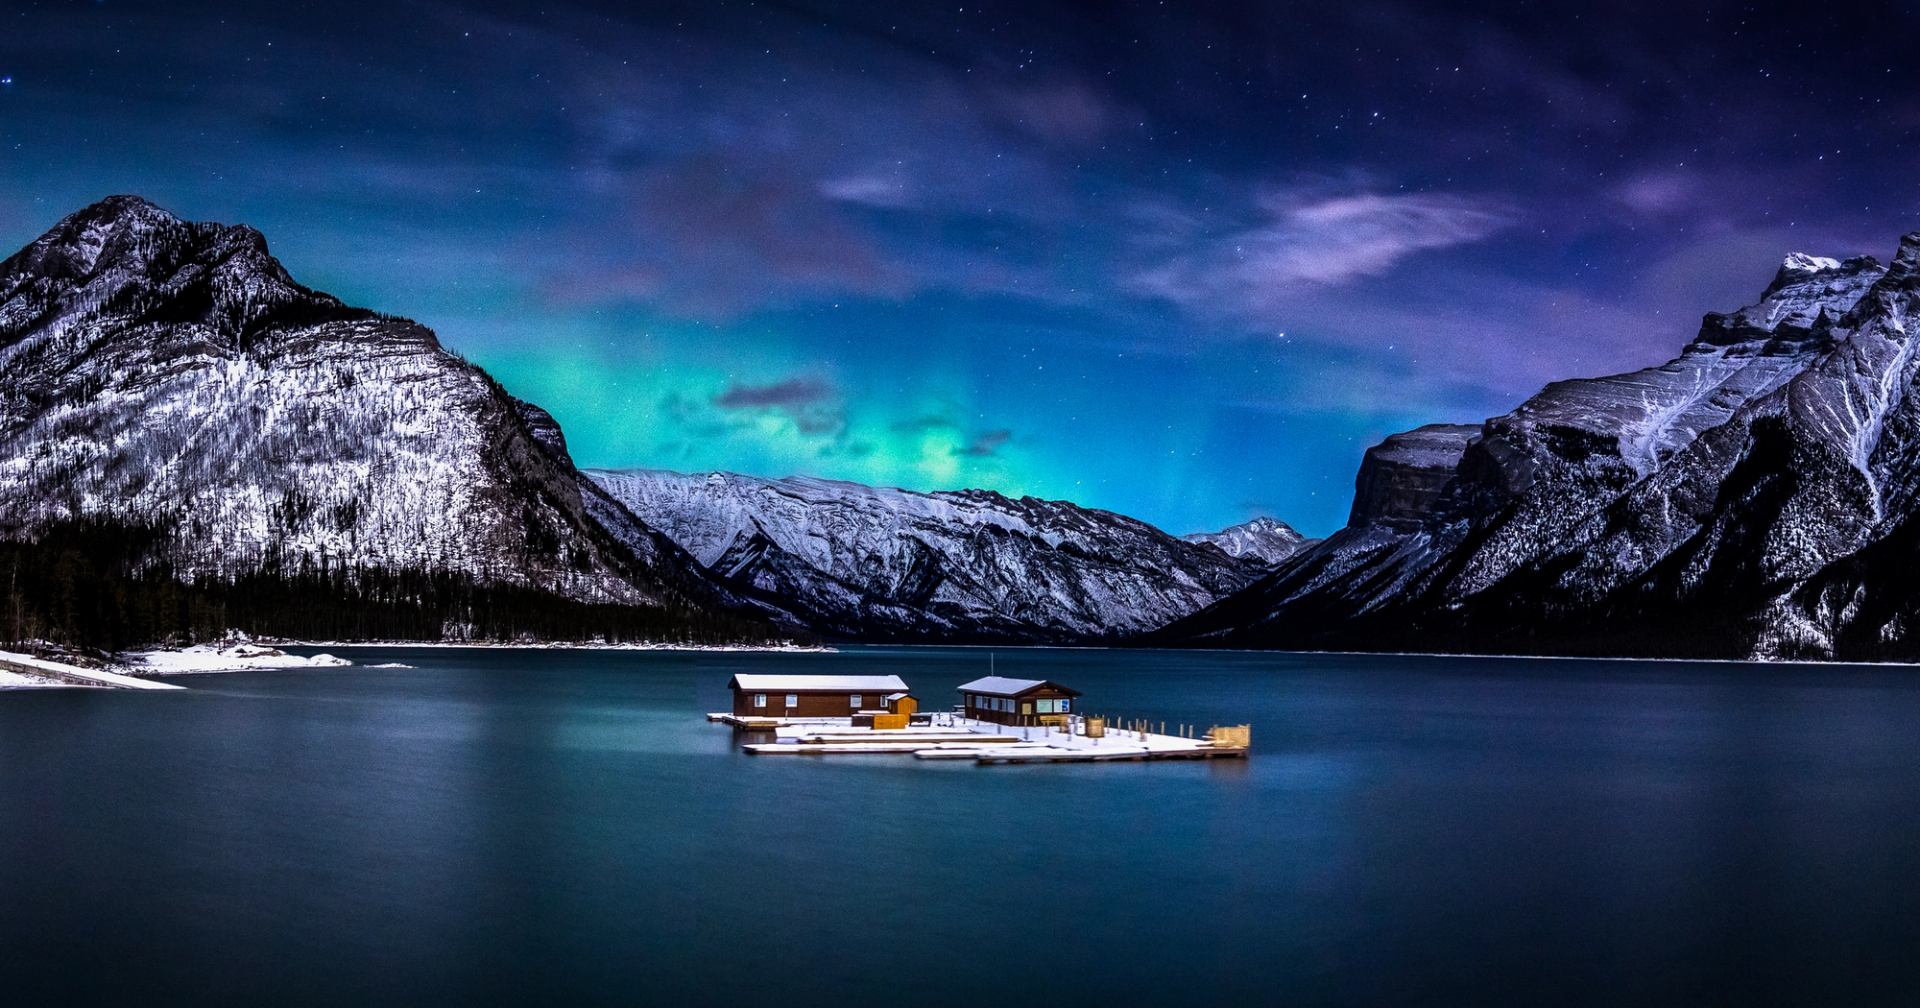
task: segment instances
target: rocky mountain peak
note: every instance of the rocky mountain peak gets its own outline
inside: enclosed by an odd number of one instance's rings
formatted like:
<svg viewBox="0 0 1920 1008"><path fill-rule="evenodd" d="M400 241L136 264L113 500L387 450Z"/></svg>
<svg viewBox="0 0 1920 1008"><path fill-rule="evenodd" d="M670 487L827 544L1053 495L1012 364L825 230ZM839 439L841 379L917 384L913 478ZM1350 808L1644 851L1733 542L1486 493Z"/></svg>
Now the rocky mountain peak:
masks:
<svg viewBox="0 0 1920 1008"><path fill-rule="evenodd" d="M1191 534L1181 537L1190 542L1213 544L1235 559L1250 560L1269 565L1277 565L1313 542L1283 521L1267 516L1260 516L1219 531Z"/></svg>
<svg viewBox="0 0 1920 1008"><path fill-rule="evenodd" d="M1840 259L1816 256L1801 252L1794 252L1785 257L1774 282L1776 286L1791 280L1830 270L1835 270L1841 267Z"/></svg>
<svg viewBox="0 0 1920 1008"><path fill-rule="evenodd" d="M1920 274L1920 230L1903 236L1896 254L1888 272L1889 276L1911 285L1912 278Z"/></svg>
<svg viewBox="0 0 1920 1008"><path fill-rule="evenodd" d="M49 337L100 330L108 318L112 328L138 340L165 336L180 348L204 344L231 350L246 350L269 328L291 328L322 321L361 320L372 314L300 285L270 253L265 237L252 227L186 221L138 196L113 196L71 214L17 254L0 263L0 344L48 319L61 323L42 331Z"/></svg>
<svg viewBox="0 0 1920 1008"><path fill-rule="evenodd" d="M52 281L80 282L106 269L130 263L142 268L158 254L189 239L193 229L187 223L139 196L112 196L68 215L42 236L0 266L0 275L26 274Z"/></svg>

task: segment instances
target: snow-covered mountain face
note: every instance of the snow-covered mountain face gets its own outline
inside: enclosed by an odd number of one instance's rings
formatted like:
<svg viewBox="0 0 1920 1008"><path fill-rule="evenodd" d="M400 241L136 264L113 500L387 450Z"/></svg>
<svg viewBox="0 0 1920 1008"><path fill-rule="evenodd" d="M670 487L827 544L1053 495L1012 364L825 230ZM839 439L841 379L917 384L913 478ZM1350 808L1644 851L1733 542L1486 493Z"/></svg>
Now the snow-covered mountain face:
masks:
<svg viewBox="0 0 1920 1008"><path fill-rule="evenodd" d="M1270 567L1278 564L1317 540L1309 540L1286 523L1270 517L1262 516L1217 532L1194 533L1181 537L1190 542L1212 544L1234 558L1251 560Z"/></svg>
<svg viewBox="0 0 1920 1008"><path fill-rule="evenodd" d="M1920 233L1905 237L1892 264L1791 255L1756 305L1706 317L1697 339L1666 365L1621 375L1556 383L1511 412L1474 429L1424 427L1369 451L1350 526L1246 591L1169 630L1171 637L1244 643L1800 657L1882 657L1920 653L1920 598L1902 567L1920 543L1920 409L1911 336L1920 325ZM1393 468L1418 456L1414 474Z"/></svg>
<svg viewBox="0 0 1920 1008"><path fill-rule="evenodd" d="M1181 540L1134 519L1062 502L1008 497L985 491L921 493L809 478L765 479L725 473L685 474L653 470L589 471L589 475L642 520L675 540L739 591L782 600L824 633L877 639L1063 641L1136 634L1193 612L1254 579L1267 565L1251 553L1238 558L1214 544Z"/></svg>
<svg viewBox="0 0 1920 1008"><path fill-rule="evenodd" d="M472 575L477 581L535 588L578 600L639 605L707 603L705 576L679 548L639 523L575 471L550 417L531 418L484 373L442 349L429 329L349 305L295 283L252 228L186 222L137 197L114 197L74 214L0 265L0 536L21 537L60 520L91 518L158 526L166 532L165 558L181 575L235 575L267 567L360 566Z"/></svg>

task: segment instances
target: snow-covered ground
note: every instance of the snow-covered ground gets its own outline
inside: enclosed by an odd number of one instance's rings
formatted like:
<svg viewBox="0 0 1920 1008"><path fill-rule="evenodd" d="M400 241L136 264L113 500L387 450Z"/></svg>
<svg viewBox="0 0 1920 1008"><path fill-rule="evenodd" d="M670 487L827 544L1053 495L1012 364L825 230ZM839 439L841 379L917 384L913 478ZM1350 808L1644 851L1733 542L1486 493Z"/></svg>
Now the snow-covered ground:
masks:
<svg viewBox="0 0 1920 1008"><path fill-rule="evenodd" d="M308 656L293 655L273 647L251 642L239 642L214 645L196 645L182 649L130 652L125 656L133 670L145 675L170 675L272 669L331 667L351 665L352 661L327 654Z"/></svg>
<svg viewBox="0 0 1920 1008"><path fill-rule="evenodd" d="M14 671L0 670L0 689L41 688L76 684L65 683L46 678Z"/></svg>
<svg viewBox="0 0 1920 1008"><path fill-rule="evenodd" d="M107 670L89 668L18 653L0 651L0 673L7 674L7 680L0 681L0 685L15 688L26 687L91 686L148 690L169 690L182 688L176 685L154 682Z"/></svg>
<svg viewBox="0 0 1920 1008"><path fill-rule="evenodd" d="M285 642L290 646L335 648L441 648L544 649L640 651L763 652L794 653L834 653L838 649L823 645L806 645L788 642L772 644L723 644L711 645L665 642L625 642L621 643L448 641L433 642L402 640L383 641L333 641Z"/></svg>

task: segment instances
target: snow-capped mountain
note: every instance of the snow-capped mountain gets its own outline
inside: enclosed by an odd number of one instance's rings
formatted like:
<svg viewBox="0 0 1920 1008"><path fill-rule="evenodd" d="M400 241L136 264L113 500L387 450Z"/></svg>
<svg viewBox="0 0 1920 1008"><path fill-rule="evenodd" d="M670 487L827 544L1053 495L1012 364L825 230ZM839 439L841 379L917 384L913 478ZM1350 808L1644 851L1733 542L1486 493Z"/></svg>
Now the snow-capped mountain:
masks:
<svg viewBox="0 0 1920 1008"><path fill-rule="evenodd" d="M1697 338L1667 365L1610 377L1554 383L1515 410L1475 428L1427 428L1393 437L1367 454L1349 527L1291 559L1269 578L1166 631L1169 638L1251 644L1799 657L1910 657L1920 652L1920 595L1906 569L1920 544L1920 403L1912 335L1920 329L1920 233L1906 236L1891 264L1790 255L1758 302L1735 312L1707 315Z"/></svg>
<svg viewBox="0 0 1920 1008"><path fill-rule="evenodd" d="M1275 566L1316 540L1309 540L1286 523L1270 517L1261 516L1216 532L1193 533L1181 537L1190 542L1213 544L1235 559L1250 559L1267 566Z"/></svg>
<svg viewBox="0 0 1920 1008"><path fill-rule="evenodd" d="M695 612L723 604L703 573L677 546L638 522L574 469L556 430L532 423L485 373L442 349L432 332L416 323L357 308L294 282L253 228L184 221L138 197L119 196L80 210L0 265L0 537L22 538L63 520L105 520L161 530L160 559L183 577L240 575L264 569L361 568L461 574L479 583L515 585L574 600Z"/></svg>
<svg viewBox="0 0 1920 1008"><path fill-rule="evenodd" d="M686 474L654 470L589 471L588 475L648 524L675 540L736 590L782 600L823 633L879 639L1064 641L1142 632L1192 612L1245 584L1267 568L1257 557L1237 558L1216 545L1182 540L1134 519L1066 503L973 490L923 493L802 477L767 479L726 473Z"/></svg>

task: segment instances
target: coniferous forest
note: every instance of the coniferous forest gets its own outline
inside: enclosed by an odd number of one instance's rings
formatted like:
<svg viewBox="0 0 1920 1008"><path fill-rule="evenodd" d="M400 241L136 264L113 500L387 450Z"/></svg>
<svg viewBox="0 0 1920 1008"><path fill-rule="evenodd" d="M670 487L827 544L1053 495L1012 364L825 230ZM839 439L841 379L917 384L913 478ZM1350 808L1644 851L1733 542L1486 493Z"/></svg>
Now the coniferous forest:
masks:
<svg viewBox="0 0 1920 1008"><path fill-rule="evenodd" d="M658 608L583 602L520 586L478 583L468 574L351 566L269 565L243 576L182 579L157 554L164 534L158 528L97 520L56 523L33 541L0 540L0 577L6 609L0 615L0 636L12 644L41 641L82 649L115 650L161 642L186 643L216 639L236 630L258 635L309 640L646 641L702 644L764 639L767 628L748 619L669 603Z"/></svg>

